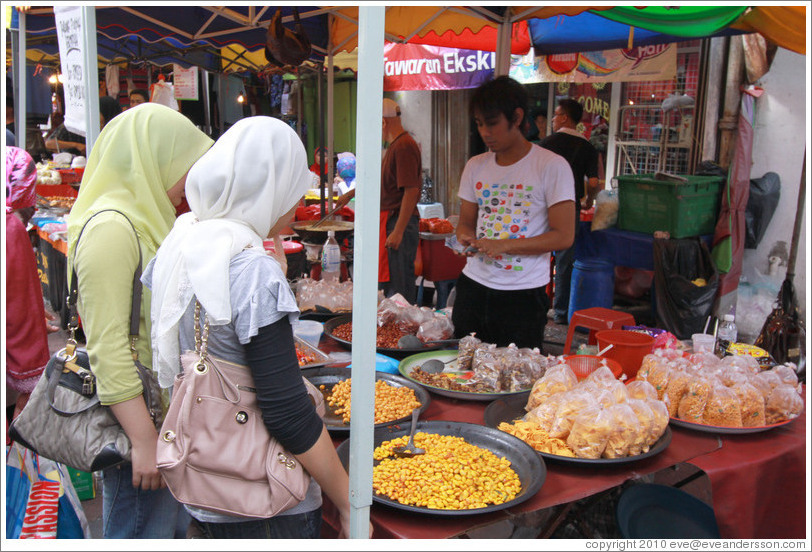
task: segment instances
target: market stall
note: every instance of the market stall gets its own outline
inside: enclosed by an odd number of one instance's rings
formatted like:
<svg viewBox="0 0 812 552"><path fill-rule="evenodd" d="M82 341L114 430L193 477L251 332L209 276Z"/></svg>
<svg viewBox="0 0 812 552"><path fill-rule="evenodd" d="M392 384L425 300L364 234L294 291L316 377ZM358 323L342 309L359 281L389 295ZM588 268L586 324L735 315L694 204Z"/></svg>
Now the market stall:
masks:
<svg viewBox="0 0 812 552"><path fill-rule="evenodd" d="M523 517L536 513L532 519L547 519L545 526L539 528L542 535L550 535L560 521L561 507L579 500L597 495L629 481L686 463L699 467L709 476L712 488L712 504L722 537L731 539L752 538L803 538L806 520L804 475L806 459L806 417L805 412L788 424L765 432L738 435L721 432L698 431L671 425L671 441L662 452L650 457L626 464L596 466L547 460L545 483L533 497L511 508L482 514L444 515L412 512L381 504L373 504L371 516L376 538L464 538L468 533L511 520L521 526ZM489 402L449 398L432 393L430 405L421 415L421 420L440 420L484 425ZM336 536L338 527L336 513L329 501L324 502L325 536ZM340 350L341 345L325 335L319 347L325 351ZM346 438L345 434L333 437L337 446Z"/></svg>

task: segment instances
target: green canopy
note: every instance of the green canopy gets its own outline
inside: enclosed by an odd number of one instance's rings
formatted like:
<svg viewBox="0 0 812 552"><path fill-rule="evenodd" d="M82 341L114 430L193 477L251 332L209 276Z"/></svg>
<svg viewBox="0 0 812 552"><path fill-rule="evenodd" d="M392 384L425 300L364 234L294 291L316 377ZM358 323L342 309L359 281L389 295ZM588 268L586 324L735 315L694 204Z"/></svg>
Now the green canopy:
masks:
<svg viewBox="0 0 812 552"><path fill-rule="evenodd" d="M595 14L614 21L643 29L672 35L688 37L704 37L723 30L740 17L749 8L745 6L651 6L640 8L629 6L618 6L606 11L594 11Z"/></svg>

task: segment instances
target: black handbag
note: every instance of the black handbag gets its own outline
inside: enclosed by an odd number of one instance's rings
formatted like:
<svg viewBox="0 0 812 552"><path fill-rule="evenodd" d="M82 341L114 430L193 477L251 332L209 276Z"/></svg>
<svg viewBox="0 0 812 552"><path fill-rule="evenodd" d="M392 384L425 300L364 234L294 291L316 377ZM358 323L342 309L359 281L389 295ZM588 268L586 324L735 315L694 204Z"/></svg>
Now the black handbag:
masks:
<svg viewBox="0 0 812 552"><path fill-rule="evenodd" d="M86 349L78 347L75 337L78 321L76 306L78 298L78 285L76 272L74 267L68 298L70 317L68 327L70 334L65 347L52 356L23 410L9 427L9 435L13 440L45 457L82 471L91 472L104 469L131 460L131 444L126 434L109 407L101 405L96 392L96 379L89 362ZM134 342L138 339L140 317L142 261L139 242L139 261L134 274L130 327L130 346L135 366L143 387L143 396L153 422L160 428L165 410L161 391L154 373L139 362ZM105 210L117 212L126 218L135 233L135 228L123 212L115 210Z"/></svg>

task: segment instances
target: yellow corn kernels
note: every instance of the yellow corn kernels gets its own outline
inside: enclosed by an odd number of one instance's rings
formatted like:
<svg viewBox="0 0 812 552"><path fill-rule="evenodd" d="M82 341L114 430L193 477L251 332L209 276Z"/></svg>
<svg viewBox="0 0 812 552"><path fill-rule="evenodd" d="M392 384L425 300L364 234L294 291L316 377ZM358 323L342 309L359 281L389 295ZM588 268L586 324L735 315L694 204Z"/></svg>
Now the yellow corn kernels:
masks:
<svg viewBox="0 0 812 552"><path fill-rule="evenodd" d="M375 492L403 504L436 509L460 510L482 508L492 504L501 504L515 498L521 490L521 484L509 461L483 448L472 445L459 437L430 434L418 431L415 435L415 446L425 449L427 454L408 458L390 458L391 448L405 445L408 440L406 436L384 442L374 450L373 458L381 462L373 468L373 488Z"/></svg>

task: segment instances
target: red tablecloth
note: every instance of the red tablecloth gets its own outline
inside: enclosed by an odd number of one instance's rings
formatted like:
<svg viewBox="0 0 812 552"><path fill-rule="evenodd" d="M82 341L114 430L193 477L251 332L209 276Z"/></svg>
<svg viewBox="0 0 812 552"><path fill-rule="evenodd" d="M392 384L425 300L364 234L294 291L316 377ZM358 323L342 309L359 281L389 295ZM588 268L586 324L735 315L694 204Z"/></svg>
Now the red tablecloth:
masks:
<svg viewBox="0 0 812 552"><path fill-rule="evenodd" d="M785 426L767 432L744 435L715 435L672 426L672 442L660 455L621 467L589 468L546 462L547 477L540 491L530 499L510 509L486 514L454 516L420 515L373 503L371 514L375 538L447 538L518 515L541 510L592 496L635 478L687 461L708 473L711 482L714 511L723 538L805 538L806 510L806 412ZM432 401L422 419L456 421L482 424L487 403L452 399L432 394ZM336 535L337 516L334 508L325 497L324 504L325 536ZM325 351L338 350L340 346L325 335L320 348Z"/></svg>
<svg viewBox="0 0 812 552"><path fill-rule="evenodd" d="M690 462L707 473L711 481L714 510L722 537L757 539L780 538L806 539L806 494L809 483L806 472L806 412L785 426L762 433L746 435L721 435L722 447L717 451L694 458Z"/></svg>

